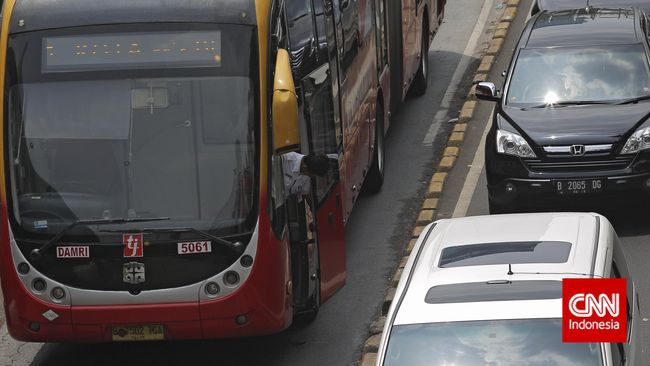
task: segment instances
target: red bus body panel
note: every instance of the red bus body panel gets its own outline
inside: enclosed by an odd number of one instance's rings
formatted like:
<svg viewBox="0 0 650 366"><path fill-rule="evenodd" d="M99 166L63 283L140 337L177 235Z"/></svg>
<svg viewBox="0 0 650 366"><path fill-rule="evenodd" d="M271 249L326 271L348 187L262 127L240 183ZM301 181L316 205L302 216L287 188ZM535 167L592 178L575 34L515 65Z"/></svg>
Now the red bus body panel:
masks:
<svg viewBox="0 0 650 366"><path fill-rule="evenodd" d="M343 219L341 208L341 185L337 184L328 197L324 204L319 208L316 220L318 227L318 237L319 259L321 263L320 273L321 275L321 304L328 299L345 283L347 273L346 269L345 244L343 239L344 233Z"/></svg>

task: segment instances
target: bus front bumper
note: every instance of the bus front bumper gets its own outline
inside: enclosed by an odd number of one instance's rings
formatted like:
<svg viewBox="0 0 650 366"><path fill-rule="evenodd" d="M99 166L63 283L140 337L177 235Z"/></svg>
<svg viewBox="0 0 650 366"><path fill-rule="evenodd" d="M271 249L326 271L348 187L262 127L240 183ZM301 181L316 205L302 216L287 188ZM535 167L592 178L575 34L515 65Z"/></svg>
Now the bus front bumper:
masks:
<svg viewBox="0 0 650 366"><path fill-rule="evenodd" d="M10 335L17 340L31 342L94 342L162 340L235 338L270 334L279 332L285 329L291 324L292 314L289 309L281 314L265 311L264 306L252 306L235 299L225 299L212 302L147 305L128 305L65 307L57 308L45 303L46 308L40 315L32 312L22 314L18 317L8 317L7 322ZM147 329L162 329L162 333L152 334ZM219 314L218 318L210 314Z"/></svg>

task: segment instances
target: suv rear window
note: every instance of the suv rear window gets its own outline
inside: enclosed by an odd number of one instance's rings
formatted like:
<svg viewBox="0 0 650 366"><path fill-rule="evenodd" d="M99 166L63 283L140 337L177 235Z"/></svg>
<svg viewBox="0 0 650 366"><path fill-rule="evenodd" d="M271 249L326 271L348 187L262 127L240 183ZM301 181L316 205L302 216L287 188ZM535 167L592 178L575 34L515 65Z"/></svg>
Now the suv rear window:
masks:
<svg viewBox="0 0 650 366"><path fill-rule="evenodd" d="M514 281L500 280L496 281L452 284L435 286L429 289L425 297L425 302L429 304L457 303L470 302L501 301L532 300L555 299L560 299L562 295L562 285L561 281L544 280L520 281ZM504 275L506 270L504 267Z"/></svg>
<svg viewBox="0 0 650 366"><path fill-rule="evenodd" d="M542 263L563 263L567 262L571 249L572 244L568 242L556 241L529 241L527 242L505 242L472 244L449 247L443 249L441 255L438 266L441 268L484 265L509 264Z"/></svg>

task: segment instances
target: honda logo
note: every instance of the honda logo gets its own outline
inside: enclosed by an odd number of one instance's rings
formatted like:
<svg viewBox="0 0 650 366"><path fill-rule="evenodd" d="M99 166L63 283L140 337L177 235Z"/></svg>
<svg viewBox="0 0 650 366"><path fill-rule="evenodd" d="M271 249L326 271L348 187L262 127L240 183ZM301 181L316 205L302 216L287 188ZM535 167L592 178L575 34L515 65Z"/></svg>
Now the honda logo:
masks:
<svg viewBox="0 0 650 366"><path fill-rule="evenodd" d="M570 153L574 156L583 156L585 153L585 146L583 145L572 145L570 148Z"/></svg>
<svg viewBox="0 0 650 366"><path fill-rule="evenodd" d="M123 263L123 282L130 284L137 284L145 282L145 266L143 263L135 262Z"/></svg>

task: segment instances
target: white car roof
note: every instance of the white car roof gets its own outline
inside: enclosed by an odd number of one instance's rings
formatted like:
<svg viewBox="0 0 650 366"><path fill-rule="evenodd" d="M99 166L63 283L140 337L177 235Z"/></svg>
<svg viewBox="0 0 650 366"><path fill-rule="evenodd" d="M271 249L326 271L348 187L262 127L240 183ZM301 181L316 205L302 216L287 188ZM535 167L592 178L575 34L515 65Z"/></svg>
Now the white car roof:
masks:
<svg viewBox="0 0 650 366"><path fill-rule="evenodd" d="M524 281L522 288L534 288L543 282L560 285L562 278L585 278L603 275L595 270L601 216L593 213L538 213L526 214L478 216L437 221L424 231L414 249L397 291L397 311L393 325L438 322L503 319L542 318L561 318L561 298L536 298L534 292L521 298L505 296L503 300L481 301L481 290L488 296L493 287L498 294L503 285L493 284L486 287L488 281L500 283ZM498 254L488 259L498 264L482 264L488 256L472 257L471 252L466 259L460 255L462 266L440 268L441 253L444 249L474 244L503 243L510 245L514 242L526 243L535 242L552 242L567 248L568 252L556 251L550 251L551 257L559 252L556 263L548 263L549 251L543 256L536 256L537 251L522 252L527 260L534 262L541 257L541 263L523 263L515 264L499 263L514 258L512 253ZM458 285L475 283L480 290L468 290L466 300L453 295L450 301L437 301L436 296L444 297L466 287ZM427 299L427 295L434 286L431 296Z"/></svg>

